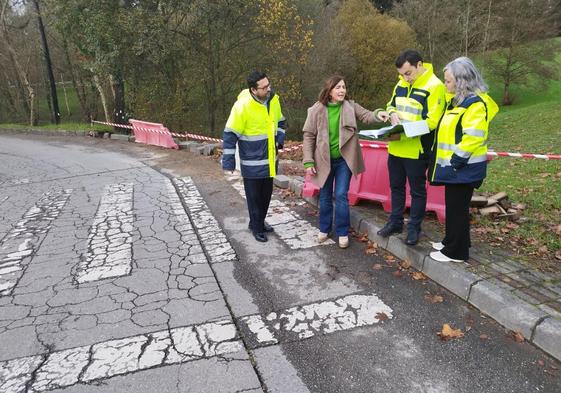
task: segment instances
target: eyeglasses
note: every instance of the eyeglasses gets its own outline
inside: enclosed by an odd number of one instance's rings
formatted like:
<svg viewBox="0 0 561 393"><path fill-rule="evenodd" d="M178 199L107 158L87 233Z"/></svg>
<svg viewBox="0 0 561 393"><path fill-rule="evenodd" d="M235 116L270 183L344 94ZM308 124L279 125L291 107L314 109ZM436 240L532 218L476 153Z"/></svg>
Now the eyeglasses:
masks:
<svg viewBox="0 0 561 393"><path fill-rule="evenodd" d="M262 87L257 87L256 90L267 90L271 85L270 83Z"/></svg>

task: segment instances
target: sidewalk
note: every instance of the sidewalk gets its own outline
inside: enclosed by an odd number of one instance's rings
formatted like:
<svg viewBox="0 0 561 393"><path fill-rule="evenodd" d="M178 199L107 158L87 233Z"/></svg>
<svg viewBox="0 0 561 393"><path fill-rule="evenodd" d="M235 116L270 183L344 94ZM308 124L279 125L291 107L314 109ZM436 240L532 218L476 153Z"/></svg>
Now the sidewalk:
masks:
<svg viewBox="0 0 561 393"><path fill-rule="evenodd" d="M471 250L471 259L466 263L444 263L435 261L428 256L431 250L430 241L440 241L442 236L441 230L434 222L424 222L423 227L423 234L417 246L407 246L404 242L404 235L383 238L377 235L377 231L383 226L388 216L382 210L379 204L362 201L359 205L351 207L351 225L358 233L367 233L370 240L401 259L408 259L413 267L422 272L433 280L512 331L520 332L527 340L557 359L561 361L561 275L542 273L520 264L490 249L485 249L481 246ZM291 178L280 175L274 180L278 187L289 188L302 198L303 178ZM307 202L317 206L317 197L305 198Z"/></svg>

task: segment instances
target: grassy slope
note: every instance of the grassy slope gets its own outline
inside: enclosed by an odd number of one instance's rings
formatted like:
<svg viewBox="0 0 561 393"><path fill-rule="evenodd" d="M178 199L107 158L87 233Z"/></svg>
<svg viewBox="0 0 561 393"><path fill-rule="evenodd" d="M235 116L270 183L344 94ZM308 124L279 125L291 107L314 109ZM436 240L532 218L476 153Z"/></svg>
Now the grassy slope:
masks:
<svg viewBox="0 0 561 393"><path fill-rule="evenodd" d="M526 254L535 254L553 259L555 254L561 257L561 233L558 233L561 223L561 160L551 160L508 158L494 159L489 167L489 173L481 191L492 192L504 191L508 193L511 200L517 202L523 202L529 205L524 215L530 219L516 228L510 228L508 234L520 243L526 250ZM513 106L503 107L491 125L489 147L497 151L561 154L561 81L551 81L545 89L535 90L516 88L512 91L516 98ZM490 92L500 103L500 85L490 85ZM506 223L495 225L496 234L504 236ZM557 59L561 61L561 52Z"/></svg>

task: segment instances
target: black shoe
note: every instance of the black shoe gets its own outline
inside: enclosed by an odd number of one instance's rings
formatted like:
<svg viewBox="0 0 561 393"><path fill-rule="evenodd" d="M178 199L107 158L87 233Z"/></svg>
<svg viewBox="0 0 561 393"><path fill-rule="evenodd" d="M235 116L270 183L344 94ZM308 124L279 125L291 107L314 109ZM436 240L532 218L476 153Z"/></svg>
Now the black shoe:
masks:
<svg viewBox="0 0 561 393"><path fill-rule="evenodd" d="M254 238L259 242L267 242L268 240L265 234L263 233L254 233Z"/></svg>
<svg viewBox="0 0 561 393"><path fill-rule="evenodd" d="M407 236L405 242L408 245L415 245L418 243L420 231L414 228L409 228L407 232Z"/></svg>
<svg viewBox="0 0 561 393"><path fill-rule="evenodd" d="M387 222L383 228L377 232L378 235L384 237L388 237L394 234L398 234L402 232L403 227L390 222Z"/></svg>
<svg viewBox="0 0 561 393"><path fill-rule="evenodd" d="M269 233L274 232L274 228L265 222L264 225L264 232ZM251 230L252 230L252 225L250 224L252 223L248 224L248 229Z"/></svg>

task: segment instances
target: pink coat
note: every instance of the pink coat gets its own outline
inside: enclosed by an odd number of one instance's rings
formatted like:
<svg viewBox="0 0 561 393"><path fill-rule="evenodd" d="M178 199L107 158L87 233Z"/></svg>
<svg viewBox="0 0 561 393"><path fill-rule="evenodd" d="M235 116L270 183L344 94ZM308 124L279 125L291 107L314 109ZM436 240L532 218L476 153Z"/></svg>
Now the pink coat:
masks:
<svg viewBox="0 0 561 393"><path fill-rule="evenodd" d="M330 172L330 149L327 106L317 101L308 111L307 118L303 127L303 163L314 162L317 173L311 180L317 186L322 188ZM358 136L357 120L366 123L380 122L375 112L369 111L353 101L345 100L342 105L340 118L339 145L341 154L355 177L364 171L364 164Z"/></svg>

